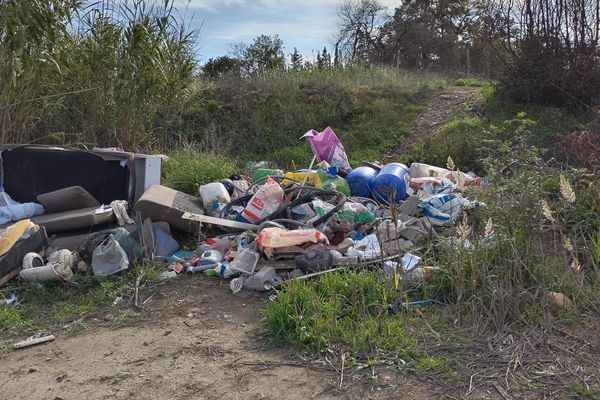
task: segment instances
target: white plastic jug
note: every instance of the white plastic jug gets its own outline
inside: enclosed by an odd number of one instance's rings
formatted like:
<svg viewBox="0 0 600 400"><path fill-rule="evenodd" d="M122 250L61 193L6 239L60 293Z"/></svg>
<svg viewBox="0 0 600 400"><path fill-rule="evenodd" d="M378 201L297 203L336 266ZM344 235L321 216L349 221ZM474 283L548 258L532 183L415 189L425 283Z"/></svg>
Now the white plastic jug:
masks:
<svg viewBox="0 0 600 400"><path fill-rule="evenodd" d="M230 202L231 200L229 193L223 184L219 182L215 182L200 186L199 192L205 212L217 218L223 206Z"/></svg>

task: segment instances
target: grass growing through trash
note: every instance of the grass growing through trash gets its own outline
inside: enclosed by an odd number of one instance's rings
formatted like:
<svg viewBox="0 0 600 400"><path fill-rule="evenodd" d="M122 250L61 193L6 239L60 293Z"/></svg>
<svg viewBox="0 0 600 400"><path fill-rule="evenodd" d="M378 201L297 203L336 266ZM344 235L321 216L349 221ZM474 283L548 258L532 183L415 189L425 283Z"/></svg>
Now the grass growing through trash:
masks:
<svg viewBox="0 0 600 400"><path fill-rule="evenodd" d="M273 343L292 343L304 351L338 356L338 368L341 355L377 364L393 353L418 374L431 373L445 381L473 383L486 378L475 378L488 364L498 366L500 376L511 370L507 383L518 394L534 391L565 397L595 398L600 391L600 382L597 378L581 381L580 376L594 376L599 367L593 344L581 326L596 326L600 306L600 177L555 161L541 145L553 146L552 137L584 123L589 116L552 115L555 111L533 106L509 104L495 96L493 86L483 83L481 92L488 100L487 108L477 115L465 110L414 148L404 161L420 161L445 167L449 154L461 171L472 170L489 178L490 185L484 188L464 189L467 197L485 202L485 207L468 211L454 229L436 229L438 236L411 251L423 257L424 263L438 268L432 280L414 285L402 285L398 291L379 279L377 273L365 271L323 276L318 280L289 285L279 292L275 301L267 306L266 330ZM426 308L418 319L408 309L392 315L386 307L398 300L420 300L431 299L443 304ZM548 353L559 353L567 373L560 380L555 377L556 364L545 359ZM578 352L562 349L564 335L568 335L564 349L576 342L583 343ZM366 281L370 288L365 295L361 288ZM521 366L512 365L515 356L520 360Z"/></svg>

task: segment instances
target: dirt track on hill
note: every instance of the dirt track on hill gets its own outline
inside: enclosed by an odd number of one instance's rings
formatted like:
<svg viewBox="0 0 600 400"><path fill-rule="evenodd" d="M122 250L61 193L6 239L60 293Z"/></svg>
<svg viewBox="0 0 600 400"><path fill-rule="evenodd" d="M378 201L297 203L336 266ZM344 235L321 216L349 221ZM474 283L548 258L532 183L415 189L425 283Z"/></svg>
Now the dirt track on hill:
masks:
<svg viewBox="0 0 600 400"><path fill-rule="evenodd" d="M404 154L411 145L418 142L450 120L465 104L468 104L473 95L478 92L481 88L468 86L449 86L447 90L435 96L426 107L425 111L418 116L411 125L410 130L410 134L402 139L396 148L390 150L385 157L385 161L392 161L399 155Z"/></svg>
<svg viewBox="0 0 600 400"><path fill-rule="evenodd" d="M382 366L367 371L345 371L342 380L340 372L325 362L305 362L286 349L268 347L260 332L261 310L266 299L264 294L248 293L244 296L232 295L227 284L215 279L185 276L145 292L141 301L144 310L136 312L124 305L117 316L84 316L85 330L71 336L56 331L57 341L48 344L13 352L1 360L0 385L3 399L19 399L214 399L428 399L432 394L423 383ZM410 134L388 156L400 155L404 148L446 122L479 88L451 87L431 101L425 112L414 121Z"/></svg>

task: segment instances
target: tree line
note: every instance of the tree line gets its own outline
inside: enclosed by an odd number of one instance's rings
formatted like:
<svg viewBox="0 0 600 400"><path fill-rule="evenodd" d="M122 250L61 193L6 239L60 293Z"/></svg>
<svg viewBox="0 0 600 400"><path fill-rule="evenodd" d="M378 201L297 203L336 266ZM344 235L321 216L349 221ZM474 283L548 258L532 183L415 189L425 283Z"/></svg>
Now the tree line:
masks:
<svg viewBox="0 0 600 400"><path fill-rule="evenodd" d="M376 0L347 0L338 7L338 25L330 51L325 47L313 61L305 61L295 48L287 64L282 41L278 36L259 36L250 44L235 44L230 54L208 60L203 72L210 77L225 75L253 75L269 69L324 69L342 68L348 65L385 66L416 70L433 70L500 79L505 92L520 100L580 108L590 108L598 103L600 90L600 0L404 0L391 13Z"/></svg>

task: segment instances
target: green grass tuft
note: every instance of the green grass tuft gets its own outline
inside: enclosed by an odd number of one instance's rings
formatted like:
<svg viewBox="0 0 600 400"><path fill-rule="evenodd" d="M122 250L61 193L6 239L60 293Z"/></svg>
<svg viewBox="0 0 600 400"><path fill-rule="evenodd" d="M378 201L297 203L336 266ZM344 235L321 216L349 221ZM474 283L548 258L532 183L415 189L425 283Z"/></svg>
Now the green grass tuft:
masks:
<svg viewBox="0 0 600 400"><path fill-rule="evenodd" d="M484 85L486 81L481 80L476 78L461 78L456 80L452 83L456 86L471 86L475 87Z"/></svg>
<svg viewBox="0 0 600 400"><path fill-rule="evenodd" d="M24 323L19 313L13 305L0 305L0 332L13 332L23 327Z"/></svg>
<svg viewBox="0 0 600 400"><path fill-rule="evenodd" d="M327 274L314 281L293 283L277 293L277 300L269 304L266 309L266 328L272 343L292 343L305 350L317 352L333 352L338 355L345 351L352 357L363 360L376 359L382 355L393 353L397 358L412 359L416 351L416 341L406 330L405 322L403 318L389 314L389 306L395 297L394 291L372 272L344 272Z"/></svg>
<svg viewBox="0 0 600 400"><path fill-rule="evenodd" d="M191 147L185 147L170 154L169 159L165 162L163 167L165 176L163 182L165 185L190 194L197 194L197 185L213 182L222 179L226 178L234 173L238 170L236 164L232 159L225 156L200 152Z"/></svg>

